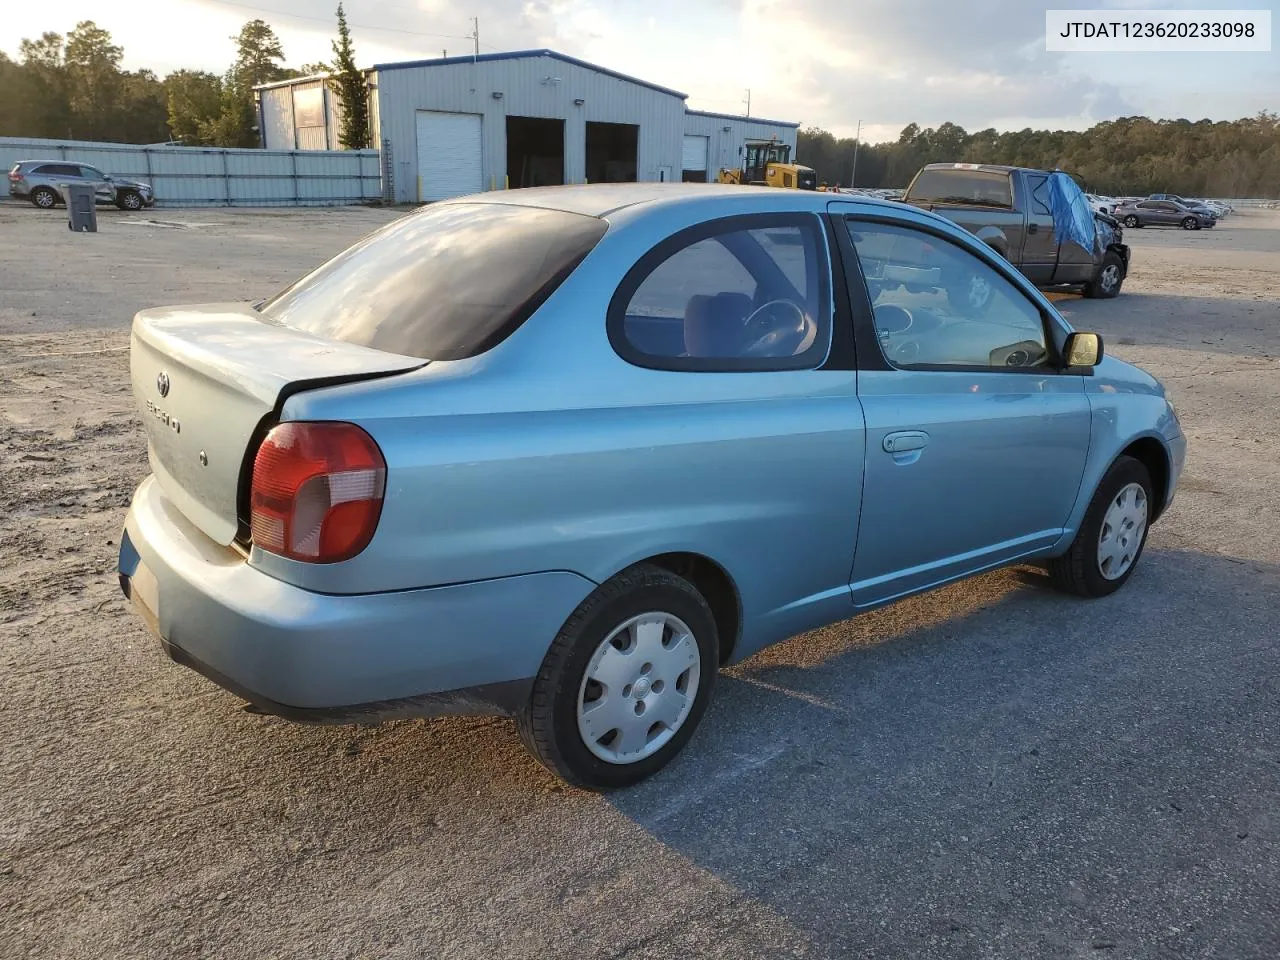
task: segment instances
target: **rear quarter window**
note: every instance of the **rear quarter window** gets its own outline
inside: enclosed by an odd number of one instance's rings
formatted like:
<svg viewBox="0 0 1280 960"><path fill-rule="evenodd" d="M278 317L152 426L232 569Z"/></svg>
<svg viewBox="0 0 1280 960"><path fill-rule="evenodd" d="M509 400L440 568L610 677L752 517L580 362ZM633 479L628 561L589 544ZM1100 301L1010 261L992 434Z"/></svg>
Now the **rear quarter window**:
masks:
<svg viewBox="0 0 1280 960"><path fill-rule="evenodd" d="M432 205L377 230L263 304L260 309L267 319L323 337L428 360L456 360L481 354L506 338L545 301L599 241L608 227L600 218L553 210L497 203L454 203Z"/></svg>

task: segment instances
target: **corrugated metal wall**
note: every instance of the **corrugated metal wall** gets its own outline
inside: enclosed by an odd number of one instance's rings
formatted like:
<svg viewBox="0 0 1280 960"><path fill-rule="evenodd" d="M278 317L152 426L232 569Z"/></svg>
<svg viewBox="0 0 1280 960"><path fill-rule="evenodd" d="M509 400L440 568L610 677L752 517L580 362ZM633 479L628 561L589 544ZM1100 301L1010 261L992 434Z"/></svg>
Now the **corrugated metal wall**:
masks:
<svg viewBox="0 0 1280 960"><path fill-rule="evenodd" d="M417 202L416 114L418 109L481 114L484 187L503 187L506 170L506 115L565 119L565 175L567 182L583 182L586 168L585 147L586 121L639 124L637 172L639 180L679 179L684 119L684 101L678 96L550 57L532 57L504 60L439 64L378 70L377 81L377 113L381 137L392 144L396 201Z"/></svg>
<svg viewBox="0 0 1280 960"><path fill-rule="evenodd" d="M97 166L111 175L148 181L155 189L158 206L263 206L340 205L382 198L379 151L299 151L178 147L146 147L135 145L0 137L0 170L8 171L19 160L41 159L79 161Z"/></svg>
<svg viewBox="0 0 1280 960"><path fill-rule="evenodd" d="M720 169L739 167L742 161L742 148L748 140L767 140L774 138L791 146L793 159L803 163L803 158L796 158L797 128L791 124L775 123L759 119L689 111L684 116L683 133L709 137L708 162L708 175L713 181Z"/></svg>
<svg viewBox="0 0 1280 960"><path fill-rule="evenodd" d="M260 109L262 130L265 146L270 149L295 149L292 92L290 87L275 87L260 91Z"/></svg>
<svg viewBox="0 0 1280 960"><path fill-rule="evenodd" d="M321 78L258 88L261 110L264 148L271 149L335 150L340 148L341 119L343 114L340 99ZM371 125L375 135L372 142L377 143L376 122Z"/></svg>

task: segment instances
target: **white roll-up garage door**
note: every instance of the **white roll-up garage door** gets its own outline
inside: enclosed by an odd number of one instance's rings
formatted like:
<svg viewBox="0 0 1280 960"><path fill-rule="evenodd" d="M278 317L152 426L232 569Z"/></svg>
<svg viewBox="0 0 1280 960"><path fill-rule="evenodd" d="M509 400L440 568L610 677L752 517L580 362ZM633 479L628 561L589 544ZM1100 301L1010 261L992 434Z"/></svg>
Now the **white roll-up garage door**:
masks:
<svg viewBox="0 0 1280 960"><path fill-rule="evenodd" d="M476 114L418 111L416 117L416 133L418 164L418 197L420 201L443 200L483 190L481 116Z"/></svg>
<svg viewBox="0 0 1280 960"><path fill-rule="evenodd" d="M683 170L702 171L707 170L708 142L708 136L685 135L683 139L682 160L682 166Z"/></svg>

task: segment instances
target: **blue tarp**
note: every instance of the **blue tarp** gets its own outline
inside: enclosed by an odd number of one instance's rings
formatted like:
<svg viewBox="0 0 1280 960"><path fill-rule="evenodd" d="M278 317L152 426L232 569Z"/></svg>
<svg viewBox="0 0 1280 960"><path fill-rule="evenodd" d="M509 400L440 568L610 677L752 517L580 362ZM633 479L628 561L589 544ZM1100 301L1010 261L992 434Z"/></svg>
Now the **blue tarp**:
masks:
<svg viewBox="0 0 1280 960"><path fill-rule="evenodd" d="M1097 249L1099 241L1098 230L1103 224L1098 223L1086 197L1076 182L1065 173L1059 171L1049 175L1050 208L1054 221L1055 231L1061 243L1074 242L1091 253Z"/></svg>

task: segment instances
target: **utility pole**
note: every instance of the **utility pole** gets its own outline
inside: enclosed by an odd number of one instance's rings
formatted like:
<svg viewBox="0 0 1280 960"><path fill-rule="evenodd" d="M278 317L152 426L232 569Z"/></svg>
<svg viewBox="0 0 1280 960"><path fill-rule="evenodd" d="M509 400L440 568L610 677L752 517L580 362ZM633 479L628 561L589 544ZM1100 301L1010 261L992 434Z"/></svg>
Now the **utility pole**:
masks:
<svg viewBox="0 0 1280 960"><path fill-rule="evenodd" d="M473 32L472 37L474 42L473 57L473 62L478 59L479 49L479 36L478 17L473 17Z"/></svg>
<svg viewBox="0 0 1280 960"><path fill-rule="evenodd" d="M746 115L749 116L751 115L751 92L750 88L747 88L745 101L746 107Z"/></svg>
<svg viewBox="0 0 1280 960"><path fill-rule="evenodd" d="M855 135L855 150L851 175L850 188L855 187L857 162L860 139L861 119L857 124L857 131Z"/></svg>

